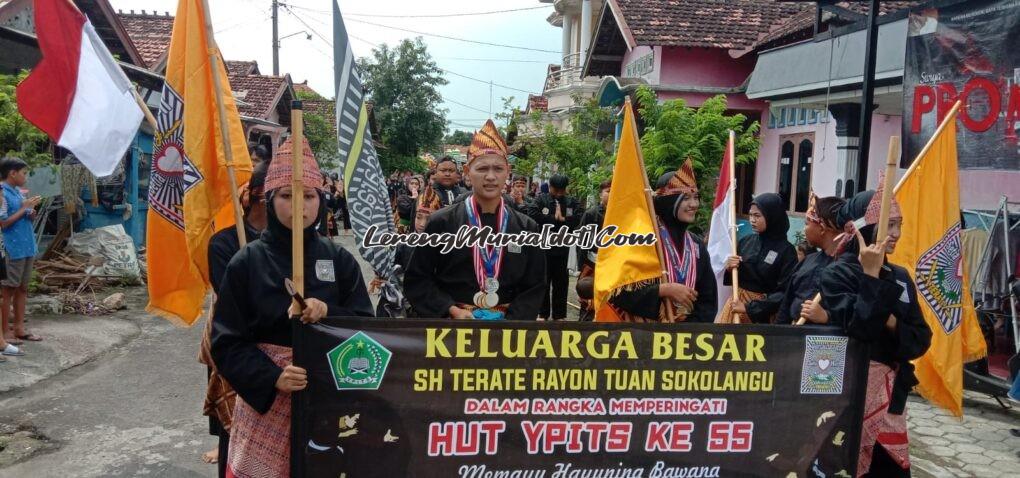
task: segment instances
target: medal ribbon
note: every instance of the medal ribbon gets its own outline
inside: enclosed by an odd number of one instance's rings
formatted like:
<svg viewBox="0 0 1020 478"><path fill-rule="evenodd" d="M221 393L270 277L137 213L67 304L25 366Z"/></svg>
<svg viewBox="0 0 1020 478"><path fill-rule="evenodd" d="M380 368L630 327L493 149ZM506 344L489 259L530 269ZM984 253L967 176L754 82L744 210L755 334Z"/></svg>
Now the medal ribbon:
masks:
<svg viewBox="0 0 1020 478"><path fill-rule="evenodd" d="M669 282L684 284L689 287L694 288L696 280L696 263L699 253L698 245L690 233L684 232L684 254L681 256L667 228L660 224L660 235L663 239L663 247L666 263Z"/></svg>
<svg viewBox="0 0 1020 478"><path fill-rule="evenodd" d="M499 278L504 256L503 247L477 246L473 249L473 262L480 291L485 292L485 282L487 277ZM480 220L481 214L476 201L473 195L469 200L464 202L470 225L479 228L483 227ZM509 216L502 197L497 213L498 234L507 231Z"/></svg>

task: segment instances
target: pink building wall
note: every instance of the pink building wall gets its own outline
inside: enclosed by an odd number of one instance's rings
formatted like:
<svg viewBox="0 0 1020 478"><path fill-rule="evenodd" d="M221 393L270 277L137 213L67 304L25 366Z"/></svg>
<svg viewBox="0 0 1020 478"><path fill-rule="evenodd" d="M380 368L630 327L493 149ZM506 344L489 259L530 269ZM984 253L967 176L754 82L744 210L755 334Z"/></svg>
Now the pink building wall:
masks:
<svg viewBox="0 0 1020 478"><path fill-rule="evenodd" d="M834 178L836 170L837 143L835 133L835 121L830 118L828 123L821 123L768 129L769 113L765 111L760 119L762 129L760 150L755 172L754 194L758 194L777 191L780 153L780 137L787 135L814 132L814 150L812 154L812 188L821 195L829 195L836 188L834 179L829 186L822 187L823 182L819 178Z"/></svg>
<svg viewBox="0 0 1020 478"><path fill-rule="evenodd" d="M654 52L654 70L643 77L651 85L734 88L743 84L754 68L755 60L751 54L737 60L730 57L726 50L720 49L650 46L639 46L624 54L620 75L624 78L627 65L651 52ZM767 107L766 102L746 98L744 94L728 94L727 99L728 108L736 110L761 111ZM705 100L716 95L704 93L687 93L663 91L659 93L660 100L683 98L688 106L697 107L703 104Z"/></svg>
<svg viewBox="0 0 1020 478"><path fill-rule="evenodd" d="M830 118L827 124L805 125L768 129L769 116L766 111L761 117L762 131L760 152L756 167L754 194L777 191L778 185L780 136L809 132L815 133L811 186L820 196L834 195L837 172L837 139L835 131L835 121ZM1001 195L1005 194L1014 201L1020 198L1020 172L987 171L983 170L964 170L960 172L961 207L968 209L990 210L997 207ZM872 131L868 171L867 188L872 189L876 188L887 157L890 138L902 134L902 116L875 114L872 119ZM897 178L902 177L906 169L897 169Z"/></svg>

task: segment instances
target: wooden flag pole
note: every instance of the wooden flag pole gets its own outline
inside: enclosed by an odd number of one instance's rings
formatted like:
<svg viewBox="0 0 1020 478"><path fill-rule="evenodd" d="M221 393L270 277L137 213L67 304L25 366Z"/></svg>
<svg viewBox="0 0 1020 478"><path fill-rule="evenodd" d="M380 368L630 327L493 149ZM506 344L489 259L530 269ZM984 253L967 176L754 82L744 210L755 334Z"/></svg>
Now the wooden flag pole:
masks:
<svg viewBox="0 0 1020 478"><path fill-rule="evenodd" d="M668 273L665 267L665 257L663 248L662 237L659 232L659 226L658 219L654 211L654 202L652 198L652 191L646 175L645 177L645 193L646 199L649 209L652 213L652 222L655 229L656 242L655 247L659 263L662 266L661 277L664 284L669 280ZM672 323L676 321L671 299L667 297L662 299L665 304L666 313L668 321ZM644 170L643 160L641 160L642 168Z"/></svg>
<svg viewBox="0 0 1020 478"><path fill-rule="evenodd" d="M962 106L962 102L958 100L953 106L921 151L915 157L913 161L899 181L893 191L895 193L900 189L904 181L918 166L920 162L919 159L926 155L933 146L936 140L951 121L955 121L959 111Z"/></svg>
<svg viewBox="0 0 1020 478"><path fill-rule="evenodd" d="M891 136L888 151L886 168L884 177L883 192L881 199L881 204L879 220L877 227L876 242L884 241L888 234L888 224L892 200L894 193L894 182L900 150L900 136Z"/></svg>
<svg viewBox="0 0 1020 478"><path fill-rule="evenodd" d="M738 256L738 250L736 212L736 204L734 191L736 187L735 168L735 132L730 129L727 147L728 151L728 160L730 172L730 190L729 194L731 230L731 248L732 256ZM738 268L731 270L731 277L733 293L731 301L738 302L740 295L739 291ZM734 312L731 319L731 323L740 323L739 314Z"/></svg>
<svg viewBox="0 0 1020 478"><path fill-rule="evenodd" d="M216 67L220 60L218 47L215 42L208 0L202 0L210 68L214 87L214 94L216 103L224 155L234 213L235 225L240 246L244 248L246 244L246 236L234 165L234 160L230 137L229 125L227 121L225 108L223 100L223 86Z"/></svg>
<svg viewBox="0 0 1020 478"><path fill-rule="evenodd" d="M149 125L153 128L154 134L158 133L158 124L156 120L148 106L141 97L137 91L133 86L131 91L136 102L142 111L146 120Z"/></svg>
<svg viewBox="0 0 1020 478"><path fill-rule="evenodd" d="M647 174L643 174L645 189L645 199L650 212L656 240L655 247L658 259L661 269L661 275L662 283L666 283L669 279L666 267L666 261L663 246L662 237L659 232L659 226L658 219L655 213L654 202L652 196L652 190L648 179ZM676 321L672 303L672 300L667 297L662 299L665 305L667 320L671 323ZM645 166L639 140L636 136L636 126L635 128L635 139L637 147L637 157L641 170L645 171ZM634 117L633 108L629 95L625 100L625 106L631 113L632 118Z"/></svg>
<svg viewBox="0 0 1020 478"><path fill-rule="evenodd" d="M291 198L292 220L291 224L292 234L292 280L298 293L304 296L304 209L303 160L304 156L303 115L303 104L299 101L293 101L291 118L293 166L292 171L292 194Z"/></svg>

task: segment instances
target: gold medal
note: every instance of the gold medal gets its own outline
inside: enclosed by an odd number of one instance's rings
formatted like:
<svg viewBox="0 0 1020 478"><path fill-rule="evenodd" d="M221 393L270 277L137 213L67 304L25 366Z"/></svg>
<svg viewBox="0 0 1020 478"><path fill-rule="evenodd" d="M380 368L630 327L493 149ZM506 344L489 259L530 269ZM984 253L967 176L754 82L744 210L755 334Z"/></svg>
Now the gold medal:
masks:
<svg viewBox="0 0 1020 478"><path fill-rule="evenodd" d="M485 308L485 293L479 291L474 295L473 300L474 305L479 308Z"/></svg>
<svg viewBox="0 0 1020 478"><path fill-rule="evenodd" d="M498 305L499 301L499 296L494 292L484 294L484 299L485 307L490 309Z"/></svg>

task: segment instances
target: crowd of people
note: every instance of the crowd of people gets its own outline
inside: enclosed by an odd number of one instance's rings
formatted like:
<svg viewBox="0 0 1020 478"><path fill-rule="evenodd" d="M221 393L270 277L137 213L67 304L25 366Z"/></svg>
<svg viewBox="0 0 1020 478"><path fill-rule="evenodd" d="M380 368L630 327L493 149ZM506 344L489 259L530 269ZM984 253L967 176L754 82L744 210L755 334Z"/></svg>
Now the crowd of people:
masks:
<svg viewBox="0 0 1020 478"><path fill-rule="evenodd" d="M722 315L735 314L745 323L790 324L800 321L837 326L850 336L870 344L870 363L858 475L890 477L910 475L905 413L906 394L916 382L910 361L925 353L932 336L920 312L917 292L904 269L885 260L895 247L903 217L895 206L889 215L888 237L876 238L881 194L867 190L847 200L835 197L814 198L806 217L805 237L809 245L803 260L786 236L790 227L781 196L758 194L747 212L754 233L742 239L725 268L737 271L741 292L720 307L715 277L704 238L690 230L701 202L691 161L656 179L653 202L667 275L662 279L631 284L612 292L607 306L617 320L639 322L712 322ZM206 409L220 438L221 476L285 476L289 462L290 394L308 386L306 371L292 364L291 316L310 323L328 316L375 316L361 271L352 254L323 235L319 226L327 216L330 190L307 146L303 158L292 158L292 144L284 144L269 164L258 164L243 197L248 245L241 250L234 227L219 232L209 245L210 276L217 293L203 356L211 371ZM570 186L565 176L552 176L546 192L528 191L528 179L513 176L505 141L490 120L473 138L463 170L450 158L441 158L428 176L388 181L400 231L435 234L455 232L463 226L489 227L496 232L538 232L543 224L573 228L588 224L603 225L612 182L601 184L597 203L585 211L578 200L567 195ZM439 247L397 248L404 289L413 317L492 320L566 319L567 250L510 246L501 248L465 247L443 254ZM305 309L296 308L282 281L291 274L291 184L294 161L303 161L304 243ZM577 285L584 320L593 317L592 282L599 249L577 250L580 273Z"/></svg>

